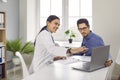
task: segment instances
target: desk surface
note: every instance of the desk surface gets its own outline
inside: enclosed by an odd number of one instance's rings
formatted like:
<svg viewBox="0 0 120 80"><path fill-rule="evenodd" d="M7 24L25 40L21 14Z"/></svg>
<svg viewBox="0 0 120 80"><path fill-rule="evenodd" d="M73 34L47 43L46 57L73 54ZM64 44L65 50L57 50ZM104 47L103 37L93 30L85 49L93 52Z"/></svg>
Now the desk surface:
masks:
<svg viewBox="0 0 120 80"><path fill-rule="evenodd" d="M80 47L81 46L81 42L74 42L70 43L67 41L54 41L57 43L61 46L66 47Z"/></svg>
<svg viewBox="0 0 120 80"><path fill-rule="evenodd" d="M70 66L61 64L58 64L58 62L54 62L53 64L49 64L49 65L43 68L39 71L38 72L31 75L25 78L24 80L105 80L107 72L108 72L108 67L104 68L91 72L86 72L72 69Z"/></svg>

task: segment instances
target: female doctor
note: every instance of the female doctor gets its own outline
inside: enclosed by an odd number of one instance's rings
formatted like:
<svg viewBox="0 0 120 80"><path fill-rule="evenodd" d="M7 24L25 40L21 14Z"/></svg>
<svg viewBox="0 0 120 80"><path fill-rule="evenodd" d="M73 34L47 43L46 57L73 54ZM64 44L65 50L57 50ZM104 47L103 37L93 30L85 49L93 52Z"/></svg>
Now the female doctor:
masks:
<svg viewBox="0 0 120 80"><path fill-rule="evenodd" d="M75 53L82 52L88 51L87 50L87 48L85 47L74 48L70 48L70 49L58 46L56 46L54 40L52 36L52 33L55 33L59 27L60 23L60 21L59 17L58 17L54 15L50 15L47 19L46 24L47 25L43 27L38 34L35 41L35 49L34 56L32 62L32 64L30 68L30 73L36 72L41 68L48 64L49 62L61 59L65 59L65 57L63 56L71 55Z"/></svg>

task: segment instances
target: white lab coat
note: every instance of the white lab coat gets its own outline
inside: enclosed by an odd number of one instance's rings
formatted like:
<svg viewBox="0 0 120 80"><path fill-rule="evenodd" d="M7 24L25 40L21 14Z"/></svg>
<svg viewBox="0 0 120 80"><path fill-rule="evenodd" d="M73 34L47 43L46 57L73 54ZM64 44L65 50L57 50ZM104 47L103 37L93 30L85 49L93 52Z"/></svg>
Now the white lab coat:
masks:
<svg viewBox="0 0 120 80"><path fill-rule="evenodd" d="M36 72L40 70L39 69L47 65L49 64L46 64L50 61L52 61L54 56L66 56L67 49L63 47L55 46L55 43L53 41L51 32L47 31L48 30L44 30L41 32L40 33L37 37L35 46L35 50L33 59L31 67L32 68L32 72ZM31 68L30 71L31 73Z"/></svg>

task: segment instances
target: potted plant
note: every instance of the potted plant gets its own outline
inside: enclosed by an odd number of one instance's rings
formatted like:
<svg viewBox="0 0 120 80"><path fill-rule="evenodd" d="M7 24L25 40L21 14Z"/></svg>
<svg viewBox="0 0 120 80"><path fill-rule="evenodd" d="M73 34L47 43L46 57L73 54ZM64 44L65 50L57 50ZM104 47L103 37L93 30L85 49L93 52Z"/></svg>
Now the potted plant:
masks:
<svg viewBox="0 0 120 80"><path fill-rule="evenodd" d="M74 37L75 39L76 35L74 31L73 33L73 31L69 29L65 31L65 34L70 38L68 39L69 43L72 43Z"/></svg>
<svg viewBox="0 0 120 80"><path fill-rule="evenodd" d="M15 52L18 51L20 51L18 52L25 54L23 53L27 54L35 52L34 51L34 46L32 42L30 42L30 41L23 44L22 43L20 37L19 39L11 40L7 40L6 43L6 49L9 51L13 52L13 55L15 55Z"/></svg>
<svg viewBox="0 0 120 80"><path fill-rule="evenodd" d="M19 39L11 40L7 40L6 43L6 47L7 51L11 51L13 54L13 63L16 62L16 64L19 64L19 61L17 57L16 59L15 53L18 51L23 54L27 54L35 52L34 51L34 46L32 42L30 42L30 41L22 44L20 37Z"/></svg>

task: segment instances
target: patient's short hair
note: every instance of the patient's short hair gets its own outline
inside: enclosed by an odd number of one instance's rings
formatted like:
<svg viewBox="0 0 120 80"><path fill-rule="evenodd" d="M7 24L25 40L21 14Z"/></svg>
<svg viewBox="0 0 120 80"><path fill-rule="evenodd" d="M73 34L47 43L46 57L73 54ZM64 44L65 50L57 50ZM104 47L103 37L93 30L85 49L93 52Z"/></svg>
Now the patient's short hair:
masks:
<svg viewBox="0 0 120 80"><path fill-rule="evenodd" d="M77 26L80 24L85 23L89 28L90 26L88 20L84 18L82 18L77 21Z"/></svg>

